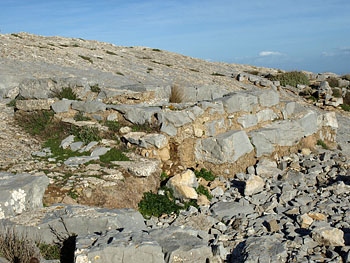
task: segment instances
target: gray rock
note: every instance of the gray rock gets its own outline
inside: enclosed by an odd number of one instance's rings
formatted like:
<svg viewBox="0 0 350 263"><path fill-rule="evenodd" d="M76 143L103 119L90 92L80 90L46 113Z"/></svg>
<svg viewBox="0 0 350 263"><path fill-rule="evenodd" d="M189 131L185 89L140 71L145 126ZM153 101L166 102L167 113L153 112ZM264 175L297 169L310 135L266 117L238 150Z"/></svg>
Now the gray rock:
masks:
<svg viewBox="0 0 350 263"><path fill-rule="evenodd" d="M48 99L51 95L54 90L55 90L56 82L49 78L44 78L42 79L26 79L22 81L19 85L19 95L27 99Z"/></svg>
<svg viewBox="0 0 350 263"><path fill-rule="evenodd" d="M258 98L255 96L251 94L241 92L243 93L233 93L224 97L219 99L223 104L224 108L228 114L229 114L241 111L246 112L250 112L257 108L258 104Z"/></svg>
<svg viewBox="0 0 350 263"><path fill-rule="evenodd" d="M220 220L225 217L231 218L235 216L241 215L245 215L249 214L254 213L254 206L244 199L240 199L240 201L238 202L231 201L229 202L218 202L211 206L210 210L212 214Z"/></svg>
<svg viewBox="0 0 350 263"><path fill-rule="evenodd" d="M120 166L125 169L133 175L137 177L147 177L159 171L160 165L160 161L154 159L150 160L144 159L145 160L137 161L113 161L113 163Z"/></svg>
<svg viewBox="0 0 350 263"><path fill-rule="evenodd" d="M344 246L344 232L341 230L336 228L330 227L317 227L313 229L311 234L313 239L321 245L330 246Z"/></svg>
<svg viewBox="0 0 350 263"><path fill-rule="evenodd" d="M201 161L205 161L210 162L216 164L228 163L232 163L236 161L241 157L253 150L253 146L251 144L247 135L244 131L229 131L220 135L216 136L197 140L195 147L195 152L196 160Z"/></svg>
<svg viewBox="0 0 350 263"><path fill-rule="evenodd" d="M99 158L99 156L80 156L78 157L71 157L69 158L65 161L64 162L65 165L74 167L94 160L98 160Z"/></svg>
<svg viewBox="0 0 350 263"><path fill-rule="evenodd" d="M148 107L146 106L142 107L131 105L133 106L127 105L110 105L106 108L111 108L116 110L122 113L125 119L135 124L137 124L141 125L146 123L151 124L153 123L153 120L157 114L161 112L161 109L158 107Z"/></svg>
<svg viewBox="0 0 350 263"><path fill-rule="evenodd" d="M165 135L161 134L154 133L150 134L147 134L143 132L129 132L123 136L123 140L124 139L132 144L148 149L149 148L155 147L159 149L161 149L167 146L168 144L168 139Z"/></svg>
<svg viewBox="0 0 350 263"><path fill-rule="evenodd" d="M36 238L40 237L40 241L50 244L57 241L57 237L52 231L52 229L63 236L70 236L74 235L81 237L95 233L102 233L112 229L122 229L125 233L138 232L143 232L146 228L143 217L139 212L132 209L112 209L91 207L79 205L66 205L60 204L52 206L34 210L8 219L4 222L0 222L9 225L16 224L16 229L20 230L23 229L27 234L28 238Z"/></svg>
<svg viewBox="0 0 350 263"><path fill-rule="evenodd" d="M91 154L92 157L99 156L106 154L111 148L107 147L98 147L94 149Z"/></svg>
<svg viewBox="0 0 350 263"><path fill-rule="evenodd" d="M248 237L244 245L242 252L244 256L244 260L243 262L247 263L270 262L287 262L287 258L288 256L284 240L278 235L271 235L273 236L252 237ZM234 260L230 262L235 262Z"/></svg>
<svg viewBox="0 0 350 263"><path fill-rule="evenodd" d="M256 156L259 157L273 153L275 146L290 146L295 145L302 139L304 135L304 131L302 127L297 122L293 121L279 121L266 126L264 128L250 132L249 135L251 138L253 144L256 148Z"/></svg>
<svg viewBox="0 0 350 263"><path fill-rule="evenodd" d="M269 107L277 105L279 102L279 93L275 91L272 89L258 89L258 90L253 92L254 95L257 96L259 104L263 107Z"/></svg>
<svg viewBox="0 0 350 263"><path fill-rule="evenodd" d="M274 120L278 118L277 114L271 109L265 109L260 111L256 113L258 123L264 122L266 121L270 121Z"/></svg>
<svg viewBox="0 0 350 263"><path fill-rule="evenodd" d="M26 211L30 211L43 206L42 201L44 193L49 183L49 178L45 175L36 176L24 173L20 174L14 174L2 172L0 174L0 190L1 194L0 199L0 219L20 214Z"/></svg>
<svg viewBox="0 0 350 263"><path fill-rule="evenodd" d="M123 263L132 262L138 263L139 262L147 262L164 263L164 255L162 251L162 248L159 243L151 239L147 233L124 233L124 231L113 230L105 233L101 233L100 235L91 235L80 237L78 237L75 254L75 262L79 263L88 262L92 262L97 260L103 262L119 262Z"/></svg>
<svg viewBox="0 0 350 263"><path fill-rule="evenodd" d="M74 142L75 136L73 135L69 135L69 136L62 140L61 145L60 143L60 147L64 148L62 149L66 149Z"/></svg>
<svg viewBox="0 0 350 263"><path fill-rule="evenodd" d="M317 132L318 127L317 124L317 118L318 120L317 114L313 111L308 111L303 117L298 120L298 122L302 128L305 136L308 136L313 134L316 132Z"/></svg>
<svg viewBox="0 0 350 263"><path fill-rule="evenodd" d="M86 101L88 102L80 101L76 101L72 102L72 109L77 110L83 112L89 113L93 113L106 110L106 105L103 103L99 101Z"/></svg>
<svg viewBox="0 0 350 263"><path fill-rule="evenodd" d="M245 115L244 115L238 118L237 122L244 128L248 128L257 125L258 121L258 119L257 115L249 114Z"/></svg>
<svg viewBox="0 0 350 263"><path fill-rule="evenodd" d="M69 146L72 151L77 151L83 147L84 143L79 141L78 142L74 142L69 145L71 146Z"/></svg>
<svg viewBox="0 0 350 263"><path fill-rule="evenodd" d="M163 252L165 256L165 262L173 263L178 262L208 262L213 256L211 249L207 244L207 241L203 240L198 237L198 231L193 230L179 227L169 227L165 229L159 229L150 231L150 236L160 244L161 244Z"/></svg>
<svg viewBox="0 0 350 263"><path fill-rule="evenodd" d="M54 102L51 106L52 110L56 113L68 112L70 109L71 105L73 101L72 100L68 100L65 99Z"/></svg>
<svg viewBox="0 0 350 263"><path fill-rule="evenodd" d="M51 106L54 102L54 99L38 99L34 100L17 100L16 103L16 108L20 110L27 111L35 111L46 110L50 110Z"/></svg>

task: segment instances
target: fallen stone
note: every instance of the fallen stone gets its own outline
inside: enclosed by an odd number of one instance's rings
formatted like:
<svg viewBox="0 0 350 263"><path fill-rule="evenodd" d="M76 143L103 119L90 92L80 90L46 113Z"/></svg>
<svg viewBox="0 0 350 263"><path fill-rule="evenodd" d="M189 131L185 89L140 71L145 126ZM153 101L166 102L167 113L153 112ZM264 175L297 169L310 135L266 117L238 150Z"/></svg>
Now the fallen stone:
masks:
<svg viewBox="0 0 350 263"><path fill-rule="evenodd" d="M180 174L177 174L169 179L166 185L168 187L174 191L174 195L176 198L185 199L197 199L198 195L195 189L199 186L198 185L197 179L193 171L189 170L188 170Z"/></svg>
<svg viewBox="0 0 350 263"><path fill-rule="evenodd" d="M314 229L313 229L311 233L312 238L321 245L328 246L343 246L345 245L344 240L344 232L341 230L336 228L330 227L318 227Z"/></svg>
<svg viewBox="0 0 350 263"><path fill-rule="evenodd" d="M253 237L248 237L246 241L242 250L242 254L244 255L244 261L242 261L246 263L267 262L287 262L288 253L287 252L285 243L279 235L276 234L271 236Z"/></svg>
<svg viewBox="0 0 350 263"><path fill-rule="evenodd" d="M245 183L244 194L246 196L250 196L260 192L264 189L265 182L264 181L261 177L253 175L250 175L246 181Z"/></svg>

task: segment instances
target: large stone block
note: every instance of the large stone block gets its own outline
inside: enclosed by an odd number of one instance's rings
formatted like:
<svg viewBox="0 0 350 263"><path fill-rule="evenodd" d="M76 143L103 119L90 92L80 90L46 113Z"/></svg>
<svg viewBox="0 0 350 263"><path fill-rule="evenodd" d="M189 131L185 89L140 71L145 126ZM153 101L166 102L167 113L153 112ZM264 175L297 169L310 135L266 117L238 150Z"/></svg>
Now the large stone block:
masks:
<svg viewBox="0 0 350 263"><path fill-rule="evenodd" d="M303 127L296 121L282 121L280 122L276 122L266 126L264 128L250 132L249 135L251 138L252 142L256 149L256 156L259 157L273 153L275 146L291 146L295 145L304 137L305 133Z"/></svg>
<svg viewBox="0 0 350 263"><path fill-rule="evenodd" d="M55 102L54 99L37 99L33 100L29 99L30 100L17 100L16 103L16 108L20 110L27 111L35 111L46 110L50 110L52 104Z"/></svg>
<svg viewBox="0 0 350 263"><path fill-rule="evenodd" d="M258 98L258 103L263 107L269 107L277 105L279 102L279 93L275 91L272 89L260 89L251 93Z"/></svg>
<svg viewBox="0 0 350 263"><path fill-rule="evenodd" d="M42 199L45 191L49 183L49 178L45 175L36 176L29 174L24 173L22 174L14 174L2 172L0 175L0 219L9 217L17 215L22 213L26 211L30 211L42 207Z"/></svg>
<svg viewBox="0 0 350 263"><path fill-rule="evenodd" d="M313 111L308 111L305 115L298 120L298 122L302 128L304 132L304 135L307 136L311 135L317 132L318 127L317 126L317 122L318 118L317 114Z"/></svg>
<svg viewBox="0 0 350 263"><path fill-rule="evenodd" d="M229 163L233 163L239 159L239 158L253 150L253 147L249 140L247 134L243 131L229 131L220 135L216 136L197 140L195 147L195 156L197 161L203 161L212 163L217 164Z"/></svg>
<svg viewBox="0 0 350 263"><path fill-rule="evenodd" d="M162 247L157 242L153 240L145 233L129 233L117 230L112 230L100 235L94 234L77 238L77 248L75 252L75 263L98 262L111 263L116 262L125 263L132 262L137 263L145 262L164 263L164 255L162 251Z"/></svg>
<svg viewBox="0 0 350 263"><path fill-rule="evenodd" d="M141 125L146 123L151 124L153 123L153 119L156 114L161 111L161 109L157 107L142 107L126 105L108 105L107 108L111 108L116 110L122 113L125 119L135 124L137 124Z"/></svg>
<svg viewBox="0 0 350 263"><path fill-rule="evenodd" d="M72 108L79 111L89 113L93 113L106 110L106 104L103 103L99 101L86 101L88 102L80 101L74 101L72 104Z"/></svg>
<svg viewBox="0 0 350 263"><path fill-rule="evenodd" d="M227 113L232 114L230 113L240 112L238 111L250 112L257 108L258 106L258 97L254 95L247 93L233 93L220 99L222 102Z"/></svg>

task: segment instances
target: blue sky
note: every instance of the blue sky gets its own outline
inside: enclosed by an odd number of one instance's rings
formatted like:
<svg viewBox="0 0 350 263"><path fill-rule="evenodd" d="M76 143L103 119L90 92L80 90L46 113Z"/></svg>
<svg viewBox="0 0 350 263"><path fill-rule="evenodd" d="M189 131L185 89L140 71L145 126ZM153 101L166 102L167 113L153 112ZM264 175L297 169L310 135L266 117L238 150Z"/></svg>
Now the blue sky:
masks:
<svg viewBox="0 0 350 263"><path fill-rule="evenodd" d="M0 29L3 34L19 32L27 32L47 36L56 35L108 42L122 46L143 46L158 48L212 61L246 64L292 70L306 70L314 72L334 72L338 74L350 73L350 0L220 0L177 0L152 0L148 1L134 0L114 1L106 0L0 0Z"/></svg>

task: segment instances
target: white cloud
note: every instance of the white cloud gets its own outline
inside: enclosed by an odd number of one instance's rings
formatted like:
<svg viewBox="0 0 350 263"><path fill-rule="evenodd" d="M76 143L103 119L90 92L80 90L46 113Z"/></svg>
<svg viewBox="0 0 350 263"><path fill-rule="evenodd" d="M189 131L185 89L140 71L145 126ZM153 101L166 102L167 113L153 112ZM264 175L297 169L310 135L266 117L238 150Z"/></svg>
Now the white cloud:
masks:
<svg viewBox="0 0 350 263"><path fill-rule="evenodd" d="M261 51L259 54L260 57L273 56L278 56L282 55L282 53L275 51Z"/></svg>

